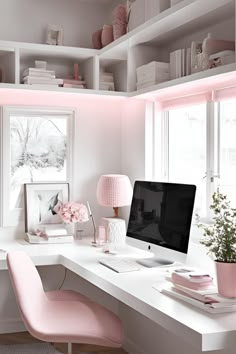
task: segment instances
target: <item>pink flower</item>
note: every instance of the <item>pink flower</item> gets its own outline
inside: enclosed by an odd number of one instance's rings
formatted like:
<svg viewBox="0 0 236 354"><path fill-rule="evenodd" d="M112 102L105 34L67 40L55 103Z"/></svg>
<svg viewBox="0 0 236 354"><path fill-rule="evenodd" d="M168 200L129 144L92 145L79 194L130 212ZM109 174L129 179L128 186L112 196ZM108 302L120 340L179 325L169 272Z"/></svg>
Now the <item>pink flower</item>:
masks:
<svg viewBox="0 0 236 354"><path fill-rule="evenodd" d="M85 222L89 220L88 212L87 208L84 204L73 202L69 202L61 205L58 210L58 214L61 218L64 223L68 223Z"/></svg>

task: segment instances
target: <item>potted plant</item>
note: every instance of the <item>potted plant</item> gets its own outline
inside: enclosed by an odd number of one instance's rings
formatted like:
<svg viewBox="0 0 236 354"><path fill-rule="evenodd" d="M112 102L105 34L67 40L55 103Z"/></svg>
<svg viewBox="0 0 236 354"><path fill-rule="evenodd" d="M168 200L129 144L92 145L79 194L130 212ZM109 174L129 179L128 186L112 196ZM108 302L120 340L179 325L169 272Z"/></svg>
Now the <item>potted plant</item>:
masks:
<svg viewBox="0 0 236 354"><path fill-rule="evenodd" d="M216 274L219 294L225 297L236 297L236 209L231 207L230 202L228 201L226 196L220 193L218 188L212 197L213 200L210 208L213 212L213 223L209 225L199 225L203 230L203 237L200 243L204 245L208 249L208 253L214 256L216 264Z"/></svg>

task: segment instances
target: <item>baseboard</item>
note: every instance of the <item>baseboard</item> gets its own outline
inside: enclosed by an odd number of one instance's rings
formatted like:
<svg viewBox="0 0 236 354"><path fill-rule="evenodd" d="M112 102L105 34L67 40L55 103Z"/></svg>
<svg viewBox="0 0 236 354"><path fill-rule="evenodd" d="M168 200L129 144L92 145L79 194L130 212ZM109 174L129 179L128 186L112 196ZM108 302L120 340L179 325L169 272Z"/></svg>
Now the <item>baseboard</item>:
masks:
<svg viewBox="0 0 236 354"><path fill-rule="evenodd" d="M19 332L26 331L26 329L21 319L19 318L11 318L13 319L1 320L0 321L0 332L1 334L8 333L14 333Z"/></svg>
<svg viewBox="0 0 236 354"><path fill-rule="evenodd" d="M143 350L138 347L137 346L133 341L128 338L125 338L124 341L124 343L122 347L130 354L148 354L147 352Z"/></svg>

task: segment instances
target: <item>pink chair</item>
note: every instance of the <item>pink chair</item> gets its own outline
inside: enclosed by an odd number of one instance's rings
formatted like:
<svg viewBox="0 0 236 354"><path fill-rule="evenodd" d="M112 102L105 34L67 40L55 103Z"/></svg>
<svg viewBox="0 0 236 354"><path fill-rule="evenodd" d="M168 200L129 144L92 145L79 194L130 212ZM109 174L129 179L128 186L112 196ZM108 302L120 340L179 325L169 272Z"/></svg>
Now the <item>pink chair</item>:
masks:
<svg viewBox="0 0 236 354"><path fill-rule="evenodd" d="M122 347L122 328L121 321L116 315L77 292L70 290L60 290L45 292L42 285L41 279L31 259L26 253L19 251L15 251L7 254L7 263L11 281L22 319L27 329L31 335L40 340L48 342L68 343L68 354L72 354L72 343L77 343L90 344L114 348Z"/></svg>

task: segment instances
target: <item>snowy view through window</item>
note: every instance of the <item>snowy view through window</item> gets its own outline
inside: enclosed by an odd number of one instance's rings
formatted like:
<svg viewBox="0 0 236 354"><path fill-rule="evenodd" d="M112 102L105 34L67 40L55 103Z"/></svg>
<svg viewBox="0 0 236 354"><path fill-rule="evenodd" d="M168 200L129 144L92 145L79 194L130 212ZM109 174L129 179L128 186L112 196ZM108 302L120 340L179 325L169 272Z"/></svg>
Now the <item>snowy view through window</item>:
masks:
<svg viewBox="0 0 236 354"><path fill-rule="evenodd" d="M23 184L35 182L62 182L66 181L66 166L67 144L67 118L43 117L38 117L10 116L10 132L11 154L10 209L19 208L23 208Z"/></svg>

